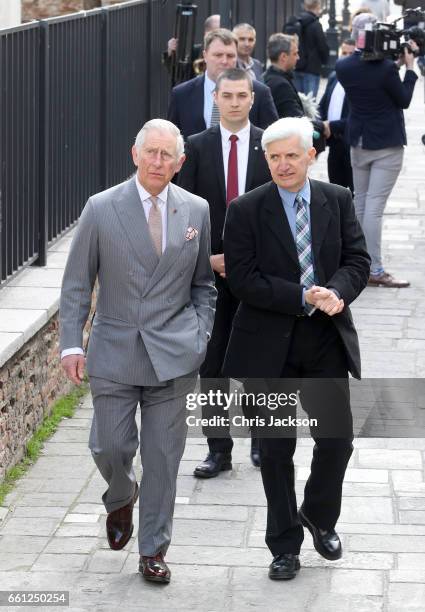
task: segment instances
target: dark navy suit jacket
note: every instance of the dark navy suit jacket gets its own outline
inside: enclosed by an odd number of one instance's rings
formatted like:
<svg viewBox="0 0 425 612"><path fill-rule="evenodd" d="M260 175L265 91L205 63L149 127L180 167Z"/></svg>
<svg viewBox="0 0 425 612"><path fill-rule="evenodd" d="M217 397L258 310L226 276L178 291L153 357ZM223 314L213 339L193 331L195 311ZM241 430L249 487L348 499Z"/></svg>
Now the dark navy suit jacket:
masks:
<svg viewBox="0 0 425 612"><path fill-rule="evenodd" d="M181 131L185 140L192 135L204 131L206 128L204 117L204 88L205 76L198 76L173 88L167 117L169 121L173 122ZM251 109L249 118L252 124L261 129L266 129L268 126L279 118L271 94L270 89L264 84L254 80L253 82L254 92L254 103Z"/></svg>
<svg viewBox="0 0 425 612"><path fill-rule="evenodd" d="M398 70L394 62L388 59L373 61L363 61L359 51L355 51L351 56L338 60L336 67L337 78L345 89L350 106L348 121L347 140L352 146L356 146L362 137L362 148L371 150L406 145L406 135L402 108L409 108L417 76L413 70L407 70L403 81L399 78Z"/></svg>
<svg viewBox="0 0 425 612"><path fill-rule="evenodd" d="M338 81L335 72L332 72L329 76L325 91L319 103L319 112L323 121L327 120L330 102L333 91ZM330 127L332 136L339 139L343 139L345 133L349 111L349 107L346 95L345 96L341 112L341 116L339 120L330 121Z"/></svg>

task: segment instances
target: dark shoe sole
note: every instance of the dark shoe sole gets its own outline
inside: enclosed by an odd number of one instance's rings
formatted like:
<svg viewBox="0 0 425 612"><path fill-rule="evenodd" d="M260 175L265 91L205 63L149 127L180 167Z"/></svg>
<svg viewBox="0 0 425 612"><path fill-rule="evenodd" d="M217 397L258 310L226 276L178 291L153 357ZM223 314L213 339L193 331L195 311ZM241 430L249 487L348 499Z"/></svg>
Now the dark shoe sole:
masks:
<svg viewBox="0 0 425 612"><path fill-rule="evenodd" d="M330 561L336 561L342 557L342 546L335 555L330 554L327 550L322 547L320 543L315 536L315 529L311 522L307 518L302 512L303 511L299 510L299 515L301 522L310 532L312 536L315 550L324 558Z"/></svg>
<svg viewBox="0 0 425 612"><path fill-rule="evenodd" d="M143 577L146 581L151 582L166 584L170 583L170 576L166 577L154 576L147 576L142 573L144 572L140 572Z"/></svg>
<svg viewBox="0 0 425 612"><path fill-rule="evenodd" d="M210 473L205 471L199 471L196 469L194 470L193 475L198 478L212 478L218 476L218 474L222 471L227 471L232 470L232 463L227 463L222 465L219 471L211 472Z"/></svg>

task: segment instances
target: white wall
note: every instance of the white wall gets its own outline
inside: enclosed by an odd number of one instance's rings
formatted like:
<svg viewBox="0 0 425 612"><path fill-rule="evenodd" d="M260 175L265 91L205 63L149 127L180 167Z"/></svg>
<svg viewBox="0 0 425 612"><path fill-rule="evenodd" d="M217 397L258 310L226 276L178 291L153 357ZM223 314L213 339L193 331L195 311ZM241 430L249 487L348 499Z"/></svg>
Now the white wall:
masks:
<svg viewBox="0 0 425 612"><path fill-rule="evenodd" d="M0 29L11 27L21 24L21 0L0 0Z"/></svg>

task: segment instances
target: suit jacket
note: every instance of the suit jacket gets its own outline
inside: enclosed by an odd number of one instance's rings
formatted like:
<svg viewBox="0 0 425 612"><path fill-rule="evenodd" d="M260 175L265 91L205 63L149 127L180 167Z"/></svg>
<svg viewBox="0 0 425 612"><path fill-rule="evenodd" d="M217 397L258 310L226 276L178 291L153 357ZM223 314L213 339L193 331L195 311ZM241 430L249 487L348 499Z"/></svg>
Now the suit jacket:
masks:
<svg viewBox="0 0 425 612"><path fill-rule="evenodd" d="M351 56L339 59L336 65L336 73L338 79L344 88L350 105L348 121L347 141L353 146L357 146L361 137L363 149L375 150L406 145L406 134L402 109L409 107L417 77L414 71L408 69L402 82L394 62L388 59L373 61L365 61L361 59L361 52L355 51Z"/></svg>
<svg viewBox="0 0 425 612"><path fill-rule="evenodd" d="M186 140L191 135L204 131L206 128L204 117L204 88L205 76L203 75L186 82L178 85L172 89L170 103L168 111L168 119L178 127ZM250 112L250 122L259 128L264 129L279 118L277 113L269 88L254 79L253 84L255 96L253 105Z"/></svg>
<svg viewBox="0 0 425 612"><path fill-rule="evenodd" d="M332 138L339 139L343 139L345 134L349 109L349 104L345 95L342 107L340 119L331 121L329 125L331 130ZM332 95L338 80L334 71L329 76L325 91L319 103L319 111L322 120L327 120L328 116L329 107Z"/></svg>
<svg viewBox="0 0 425 612"><path fill-rule="evenodd" d="M186 159L178 177L178 184L185 189L200 196L208 201L210 209L212 254L223 253L222 236L227 207L224 169L220 126L218 125L202 132L189 137L186 146ZM271 180L271 176L261 146L261 139L263 131L251 124L247 172L245 190L249 191Z"/></svg>
<svg viewBox="0 0 425 612"><path fill-rule="evenodd" d="M255 77L255 78L261 82L263 82L263 77L262 77L264 70L264 66L261 61L255 58L251 58L253 63L252 68L253 73L254 71ZM239 59L238 59L237 63L237 67L242 69L245 70L245 68L241 63Z"/></svg>
<svg viewBox="0 0 425 612"><path fill-rule="evenodd" d="M134 178L91 197L84 208L75 234L64 274L60 307L60 349L82 346L83 329L90 310L92 290L97 276L99 285L96 311L87 356L87 368L89 375L132 385L154 384L184 375L197 369L203 361L207 345L207 333L212 331L216 292L213 284L214 278L210 263L210 227L207 202L173 184L169 185L167 208L167 246L158 262ZM192 240L186 240L187 228L195 228L198 233Z"/></svg>
<svg viewBox="0 0 425 612"><path fill-rule="evenodd" d="M229 208L224 231L224 248L226 275L231 291L241 302L235 317L223 369L226 376L244 378L279 378L285 364L296 316L302 313L302 287L300 283L300 269L295 244L277 187L273 181L236 199ZM360 355L357 335L348 305L355 299L367 284L370 262L362 230L357 220L349 189L310 179L311 189L310 213L313 255L319 285L336 289L345 303L344 311L332 318L345 346L349 368L354 377L360 377Z"/></svg>
<svg viewBox="0 0 425 612"><path fill-rule="evenodd" d="M265 84L270 88L277 111L280 118L287 117L303 117L305 113L302 102L299 96L296 88L293 82L293 76L291 72L286 72L272 65L270 65L263 75Z"/></svg>

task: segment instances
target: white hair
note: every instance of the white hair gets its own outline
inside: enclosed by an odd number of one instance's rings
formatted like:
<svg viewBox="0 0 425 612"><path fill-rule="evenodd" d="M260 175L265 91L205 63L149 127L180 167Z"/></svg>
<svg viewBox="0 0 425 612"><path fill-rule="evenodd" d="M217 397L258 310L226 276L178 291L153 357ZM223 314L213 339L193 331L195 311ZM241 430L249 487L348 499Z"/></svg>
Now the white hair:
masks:
<svg viewBox="0 0 425 612"><path fill-rule="evenodd" d="M272 124L264 131L261 142L263 150L266 150L267 146L268 145L275 141L289 138L296 135L299 139L301 144L306 151L313 146L313 126L309 119L305 117L286 117L278 120Z"/></svg>
<svg viewBox="0 0 425 612"><path fill-rule="evenodd" d="M146 138L147 133L151 130L164 131L169 133L176 137L176 155L178 159L184 152L184 140L179 129L171 122L164 119L156 118L146 122L138 133L135 140L135 145L138 151L140 150Z"/></svg>
<svg viewBox="0 0 425 612"><path fill-rule="evenodd" d="M377 22L377 18L374 14L368 13L359 13L352 21L352 38L357 42L360 32L364 30L368 27L371 28L369 24L373 24Z"/></svg>

